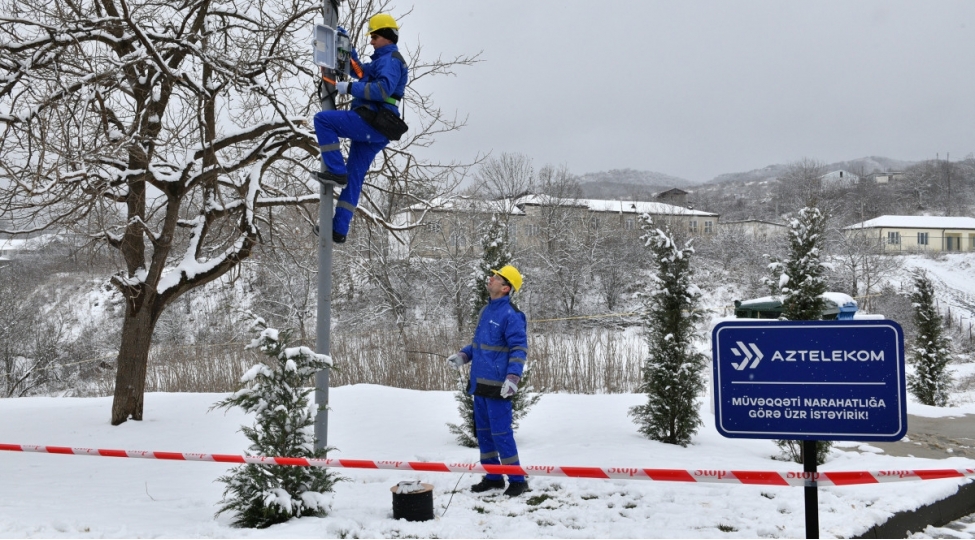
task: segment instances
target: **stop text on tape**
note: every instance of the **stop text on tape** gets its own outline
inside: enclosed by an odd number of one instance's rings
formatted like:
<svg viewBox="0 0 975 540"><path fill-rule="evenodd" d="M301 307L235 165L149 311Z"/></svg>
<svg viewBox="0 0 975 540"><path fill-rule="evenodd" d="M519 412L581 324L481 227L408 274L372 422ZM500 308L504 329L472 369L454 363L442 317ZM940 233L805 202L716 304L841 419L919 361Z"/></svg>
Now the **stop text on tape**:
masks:
<svg viewBox="0 0 975 540"><path fill-rule="evenodd" d="M288 466L361 469L373 469L455 473L475 473L605 479L628 479L673 482L708 483L727 483L747 485L784 486L807 486L812 482L822 486L843 486L919 480L928 480L975 477L975 468L948 469L795 472L700 469L694 470L621 467L597 467L494 465L489 464L422 462L393 460L325 459L150 451L7 444L0 443L0 451L22 452L126 458Z"/></svg>

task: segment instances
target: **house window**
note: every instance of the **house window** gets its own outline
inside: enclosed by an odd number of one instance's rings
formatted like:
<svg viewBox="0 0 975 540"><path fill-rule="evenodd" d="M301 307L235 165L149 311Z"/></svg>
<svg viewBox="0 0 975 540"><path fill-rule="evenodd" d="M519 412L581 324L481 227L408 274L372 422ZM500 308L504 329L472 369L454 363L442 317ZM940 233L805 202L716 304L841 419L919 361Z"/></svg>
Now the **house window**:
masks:
<svg viewBox="0 0 975 540"><path fill-rule="evenodd" d="M704 233L707 234L712 234L713 232L713 222L711 221L705 221L704 224Z"/></svg>
<svg viewBox="0 0 975 540"><path fill-rule="evenodd" d="M431 232L438 233L442 231L442 224L440 220L435 220L437 221L434 221L429 224L430 230Z"/></svg>
<svg viewBox="0 0 975 540"><path fill-rule="evenodd" d="M887 244L900 244L900 233L895 231L888 231L888 237Z"/></svg>
<svg viewBox="0 0 975 540"><path fill-rule="evenodd" d="M466 237L461 233L454 233L450 235L449 243L456 247L466 247L467 243Z"/></svg>
<svg viewBox="0 0 975 540"><path fill-rule="evenodd" d="M696 220L693 220L689 221L689 229L691 233L697 233L698 229L698 223Z"/></svg>
<svg viewBox="0 0 975 540"><path fill-rule="evenodd" d="M635 222L634 218L626 218L624 222L624 230L634 230L635 226ZM972 238L975 239L975 237Z"/></svg>
<svg viewBox="0 0 975 540"><path fill-rule="evenodd" d="M512 223L508 225L508 232L509 238L513 240L517 238L517 225Z"/></svg>
<svg viewBox="0 0 975 540"><path fill-rule="evenodd" d="M925 245L925 246L929 244L929 233L923 233L919 232L917 236L917 241L918 245Z"/></svg>
<svg viewBox="0 0 975 540"><path fill-rule="evenodd" d="M597 230L599 226L599 219L596 217L591 217L588 221L588 226L590 230Z"/></svg>

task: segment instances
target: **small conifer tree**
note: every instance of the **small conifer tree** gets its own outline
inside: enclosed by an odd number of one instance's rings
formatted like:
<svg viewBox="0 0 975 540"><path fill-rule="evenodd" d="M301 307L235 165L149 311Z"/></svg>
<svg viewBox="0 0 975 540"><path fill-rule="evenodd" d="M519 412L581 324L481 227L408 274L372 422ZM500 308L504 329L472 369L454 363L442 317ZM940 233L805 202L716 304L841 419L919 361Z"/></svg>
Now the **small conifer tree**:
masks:
<svg viewBox="0 0 975 540"><path fill-rule="evenodd" d="M944 335L942 318L935 305L934 290L933 284L924 271L916 270L912 274L914 289L910 296L914 311L913 318L917 332L911 356L911 360L915 367L914 373L908 377L908 388L921 404L943 407L948 404L951 379L947 369L951 359L950 338Z"/></svg>
<svg viewBox="0 0 975 540"><path fill-rule="evenodd" d="M643 370L640 391L648 396L647 403L630 409L629 414L638 425L641 433L653 440L686 446L702 423L697 406L697 398L704 387L702 371L706 361L705 355L695 350L693 342L697 338L696 327L702 314L696 309L701 295L699 288L691 282L692 274L690 259L693 250L689 242L679 248L669 229L661 230L655 227L649 214L641 217L641 227L646 234L641 237L657 262L657 269L650 290L643 295L645 308L643 320L649 352Z"/></svg>
<svg viewBox="0 0 975 540"><path fill-rule="evenodd" d="M826 222L826 216L816 207L804 207L790 223L789 234L789 255L787 260L777 263L780 274L780 291L783 296L783 318L790 320L820 320L826 303L821 295L826 292L826 282L825 273L830 267L821 260ZM802 462L801 442L789 440L775 440L777 445L789 459L798 463ZM817 441L816 450L816 464L824 463L831 446L830 441Z"/></svg>
<svg viewBox="0 0 975 540"><path fill-rule="evenodd" d="M825 274L829 266L821 261L826 221L826 216L816 207L804 207L799 212L799 216L791 221L789 235L789 258L784 263L784 274L787 278L781 286L783 297L784 317L789 320L820 320L826 303L821 295L826 292L826 281Z"/></svg>
<svg viewBox="0 0 975 540"><path fill-rule="evenodd" d="M314 424L314 414L309 405L308 396L312 390L305 386L315 373L332 365L331 359L325 355L317 354L307 347L288 347L291 333L270 328L260 319L254 324L259 336L246 348L256 348L267 355L266 361L251 368L241 379L246 387L212 406L226 409L237 407L256 415L255 425L242 427L242 431L250 441L249 456L324 458L329 449L315 450L314 434L308 429ZM330 492L338 477L324 468L246 464L219 478L226 486L218 513L235 512L234 525L239 527L264 528L297 517L327 515L328 501L323 493Z"/></svg>
<svg viewBox="0 0 975 540"><path fill-rule="evenodd" d="M489 294L486 287L486 278L491 275L491 269L499 269L511 263L512 257L509 247L509 240L507 224L495 213L484 230L480 241L483 255L472 277L471 281L474 291L474 303L472 307L472 315L471 319L474 325L478 323L480 311L490 300Z"/></svg>
<svg viewBox="0 0 975 540"><path fill-rule="evenodd" d="M458 404L458 411L462 419L460 424L447 423L450 432L455 435L458 443L462 446L475 449L478 445L476 438L476 434L474 420L474 413L473 396L468 394L469 377L462 372L458 372L456 380L457 391L455 393L455 400Z"/></svg>

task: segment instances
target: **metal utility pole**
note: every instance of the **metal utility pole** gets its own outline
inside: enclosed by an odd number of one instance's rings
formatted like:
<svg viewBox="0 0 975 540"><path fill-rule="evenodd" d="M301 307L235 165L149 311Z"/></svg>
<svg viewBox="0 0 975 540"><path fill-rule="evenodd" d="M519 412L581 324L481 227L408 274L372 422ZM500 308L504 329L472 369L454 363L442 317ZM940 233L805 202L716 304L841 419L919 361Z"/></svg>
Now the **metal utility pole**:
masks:
<svg viewBox="0 0 975 540"><path fill-rule="evenodd" d="M316 336L316 353L330 355L331 290L332 286L332 247L333 185L323 181L320 185L320 200L318 246L318 260L319 264ZM327 447L328 416L329 368L316 372L315 381L315 402L317 406L314 429L316 450ZM324 25L335 30L339 23L338 8L342 0L323 0ZM335 86L321 79L321 110L335 110ZM338 70L326 69L325 75L335 81ZM320 166L324 171L324 164L320 162Z"/></svg>

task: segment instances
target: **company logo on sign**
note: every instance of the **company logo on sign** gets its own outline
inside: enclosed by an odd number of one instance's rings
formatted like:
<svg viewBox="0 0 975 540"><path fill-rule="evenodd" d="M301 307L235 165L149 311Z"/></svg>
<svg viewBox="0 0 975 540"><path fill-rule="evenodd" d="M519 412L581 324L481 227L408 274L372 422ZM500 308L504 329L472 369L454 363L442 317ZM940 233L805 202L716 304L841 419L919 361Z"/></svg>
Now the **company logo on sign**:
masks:
<svg viewBox="0 0 975 540"><path fill-rule="evenodd" d="M744 359L739 362L732 362L732 365L736 370L741 371L749 367L754 370L765 356L762 353L754 343L749 343L747 347L742 341L737 342L738 347L731 347L731 351L736 357L740 357L744 356ZM749 345L754 353L754 356L748 347Z"/></svg>

